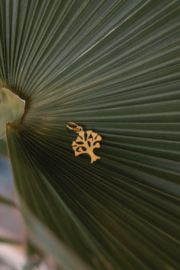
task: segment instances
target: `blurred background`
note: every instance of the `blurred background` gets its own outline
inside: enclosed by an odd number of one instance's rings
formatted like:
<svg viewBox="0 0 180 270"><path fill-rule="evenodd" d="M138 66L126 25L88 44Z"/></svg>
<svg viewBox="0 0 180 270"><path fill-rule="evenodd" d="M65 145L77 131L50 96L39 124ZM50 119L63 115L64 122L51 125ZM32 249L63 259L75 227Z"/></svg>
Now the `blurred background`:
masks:
<svg viewBox="0 0 180 270"><path fill-rule="evenodd" d="M20 214L16 206L15 189L13 182L13 176L12 178L10 159L9 161L6 141L6 137L1 137L5 132L2 129L3 120L8 122L13 120L22 115L24 111L24 103L21 107L21 110L19 110L19 100L9 91L4 93L6 94L4 101L4 105L7 106L7 111L4 111L1 107L4 118L4 120L1 113L1 117L0 134L0 201L0 270L33 270L37 269L42 270L55 269L54 264L50 258L41 254L28 240L27 234ZM0 97L0 105L1 103L1 95Z"/></svg>
<svg viewBox="0 0 180 270"><path fill-rule="evenodd" d="M23 226L23 223L18 210L14 207L1 203L0 206L0 240L1 238L0 245L0 270L7 270L11 269L14 270L18 269L22 269L24 264L26 260L24 244L25 234L25 230ZM15 201L15 197L13 184L10 163L7 153L6 142L5 138L0 140L0 196L1 196L10 200ZM5 242L5 239L12 239L23 244L9 244Z"/></svg>
<svg viewBox="0 0 180 270"><path fill-rule="evenodd" d="M55 265L51 258L47 257L43 257L43 259L39 261L39 254L33 254L31 257L27 255L27 237L26 230L23 224L23 221L19 212L16 206L9 205L2 202L2 198L6 199L15 203L15 192L14 188L10 162L8 156L5 136L3 139L0 139L0 198L1 196L0 205L0 270L48 270L52 270L56 269ZM40 262L37 267L37 261ZM12 241L16 243L11 244Z"/></svg>

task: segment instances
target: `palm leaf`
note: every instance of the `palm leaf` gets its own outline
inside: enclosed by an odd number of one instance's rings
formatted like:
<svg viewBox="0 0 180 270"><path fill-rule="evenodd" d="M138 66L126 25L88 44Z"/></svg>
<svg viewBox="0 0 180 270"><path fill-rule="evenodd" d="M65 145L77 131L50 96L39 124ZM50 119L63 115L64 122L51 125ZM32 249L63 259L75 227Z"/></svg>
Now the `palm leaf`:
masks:
<svg viewBox="0 0 180 270"><path fill-rule="evenodd" d="M179 82L180 68L180 1L73 1L1 0L0 5L0 77L4 86L26 101L26 110L22 123L17 127L10 123L7 127L7 140L17 192L20 199L19 205L31 236L42 249L52 255L60 266L61 244L65 244L94 269L178 269L180 260L179 256L180 242L179 216L180 180L180 142L179 138L180 100ZM68 121L77 123L87 130L92 130L102 136L101 148L94 150L101 159L91 164L88 154L75 157L71 146L77 134L67 132L65 127ZM57 243L58 248L54 251L53 247L48 245L48 241ZM69 265L62 259L64 269L76 269ZM41 229L50 232L44 244L45 234L41 235Z"/></svg>

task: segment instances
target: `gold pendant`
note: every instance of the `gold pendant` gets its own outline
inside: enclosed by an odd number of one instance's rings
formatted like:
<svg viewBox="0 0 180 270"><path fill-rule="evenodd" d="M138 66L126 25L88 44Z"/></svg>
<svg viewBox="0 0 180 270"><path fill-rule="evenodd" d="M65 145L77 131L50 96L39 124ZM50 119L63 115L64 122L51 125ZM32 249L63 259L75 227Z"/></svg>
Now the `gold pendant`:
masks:
<svg viewBox="0 0 180 270"><path fill-rule="evenodd" d="M77 125L77 124L70 122L66 125L67 130L76 132L79 135L75 141L73 141L72 145L73 151L74 149L75 156L77 156L81 154L89 154L91 158L91 163L92 163L98 159L100 159L100 157L94 154L93 150L95 149L93 148L100 148L100 143L98 142L102 140L102 137L96 133L91 131L93 130L89 130L85 132L82 127Z"/></svg>

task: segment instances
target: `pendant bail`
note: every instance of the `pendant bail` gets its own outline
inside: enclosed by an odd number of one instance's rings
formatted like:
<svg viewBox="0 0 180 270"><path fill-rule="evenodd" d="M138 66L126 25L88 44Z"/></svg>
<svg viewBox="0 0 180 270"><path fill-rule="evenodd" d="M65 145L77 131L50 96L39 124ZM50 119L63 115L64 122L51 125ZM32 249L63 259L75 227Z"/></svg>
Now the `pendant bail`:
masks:
<svg viewBox="0 0 180 270"><path fill-rule="evenodd" d="M66 126L66 129L71 132L74 132L78 133L84 129L82 127L77 125L77 124L72 122L68 122Z"/></svg>

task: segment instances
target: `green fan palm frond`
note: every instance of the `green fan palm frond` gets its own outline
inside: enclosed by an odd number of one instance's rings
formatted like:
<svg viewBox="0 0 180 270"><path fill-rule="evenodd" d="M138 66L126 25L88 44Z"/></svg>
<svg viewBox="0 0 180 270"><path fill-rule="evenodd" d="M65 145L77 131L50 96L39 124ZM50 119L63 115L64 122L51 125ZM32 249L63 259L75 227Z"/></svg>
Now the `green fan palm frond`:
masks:
<svg viewBox="0 0 180 270"><path fill-rule="evenodd" d="M179 269L180 255L180 128L180 2L167 0L159 1L115 1L77 0L73 1L45 0L0 0L0 78L4 86L26 101L25 113L21 122L8 124L6 129L8 148L17 192L19 199L18 204L28 228L30 239L40 248L54 257L61 269L94 269L98 270L143 269L164 270ZM101 147L94 150L100 158L91 165L89 155L75 156L71 144L77 138L77 133L69 133L66 129L67 122L73 122L83 127L84 131L91 130L102 136Z"/></svg>

